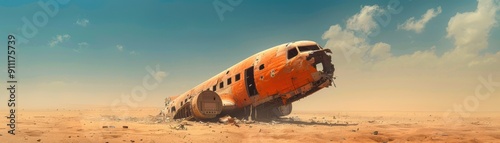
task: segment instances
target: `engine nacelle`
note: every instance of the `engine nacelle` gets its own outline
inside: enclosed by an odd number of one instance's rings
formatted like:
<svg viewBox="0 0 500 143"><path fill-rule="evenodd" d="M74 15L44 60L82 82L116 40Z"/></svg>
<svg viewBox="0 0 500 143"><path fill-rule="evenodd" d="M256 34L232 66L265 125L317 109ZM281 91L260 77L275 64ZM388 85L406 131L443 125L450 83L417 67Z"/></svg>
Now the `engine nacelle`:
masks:
<svg viewBox="0 0 500 143"><path fill-rule="evenodd" d="M272 113L277 117L285 116L289 115L292 111L292 104L290 103L288 104L279 106L272 109Z"/></svg>
<svg viewBox="0 0 500 143"><path fill-rule="evenodd" d="M199 94L199 95L194 97L192 100L191 105L191 109L193 114L195 118L200 119L209 119L214 118L219 114L221 113L222 109L222 101L220 97L216 92L210 91L204 91Z"/></svg>

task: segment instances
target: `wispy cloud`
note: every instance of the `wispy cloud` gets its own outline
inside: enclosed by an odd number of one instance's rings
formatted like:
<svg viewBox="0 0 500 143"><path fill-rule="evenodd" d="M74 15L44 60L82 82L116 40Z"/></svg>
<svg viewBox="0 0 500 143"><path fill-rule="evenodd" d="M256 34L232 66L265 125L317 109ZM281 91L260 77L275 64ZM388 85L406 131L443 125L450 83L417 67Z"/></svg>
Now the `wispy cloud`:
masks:
<svg viewBox="0 0 500 143"><path fill-rule="evenodd" d="M428 9L426 13L422 15L420 19L419 20L415 20L415 17L411 17L410 19L406 20L406 22L400 25L398 25L398 29L402 29L408 31L414 31L417 33L421 33L423 29L424 29L426 25L430 20L438 15L442 12L441 7L436 8L438 9Z"/></svg>
<svg viewBox="0 0 500 143"><path fill-rule="evenodd" d="M339 24L332 25L329 30L324 33L322 38L327 40L325 47L332 49L333 53L333 57L336 65L343 66L345 70L360 71L369 69L371 76L376 75L382 76L387 75L395 75L398 73L410 73L416 70L421 70L420 75L428 74L434 76L448 75L452 71L461 71L461 73L477 73L479 69L490 69L499 70L498 66L494 66L500 64L500 52L492 52L480 53L488 48L490 32L497 22L497 13L500 9L500 5L492 1L478 1L477 10L470 12L458 13L450 19L446 28L447 33L446 37L454 41L454 47L442 54L436 52L436 46L429 47L428 49L419 50L412 53L400 55L393 55L391 50L392 46L388 43L379 42L374 44L369 43L365 37L360 37L355 35L355 31L351 28L347 28L343 29ZM411 30L418 32L423 29L426 23L441 12L441 7L429 10L422 17L422 19L412 22ZM353 17L360 15L364 11L362 10ZM369 27L367 33L371 32ZM349 25L349 19L346 24ZM403 47L394 47L398 49Z"/></svg>
<svg viewBox="0 0 500 143"><path fill-rule="evenodd" d="M134 51L130 51L129 54L131 55L135 55L138 54Z"/></svg>
<svg viewBox="0 0 500 143"><path fill-rule="evenodd" d="M84 18L85 19L78 19L76 22L76 24L82 26L82 27L86 27L90 22L89 20Z"/></svg>
<svg viewBox="0 0 500 143"><path fill-rule="evenodd" d="M123 45L118 44L118 45L115 46L118 51L121 52L128 53L130 55L134 56L140 54L138 53L134 50L130 50L130 51L125 49Z"/></svg>
<svg viewBox="0 0 500 143"><path fill-rule="evenodd" d="M338 76L342 75L341 79L344 85L356 84L357 89L374 89L369 91L345 90L336 93L340 95L344 95L363 97L376 96L380 99L385 99L376 102L384 102L388 99L393 100L387 103L399 103L403 101L401 95L406 100L411 98L411 102L406 102L416 105L432 105L434 109L445 108L453 105L454 112L465 111L473 107L464 110L462 105L474 98L474 111L478 106L487 107L499 107L485 101L479 104L482 98L476 99L481 95L485 95L487 90L483 88L479 95L480 87L484 87L486 81L482 75L490 75L488 81L496 81L490 77L497 74L500 69L500 52L496 50L488 50L489 39L496 40L491 33L498 23L500 7L500 3L494 1L478 0L477 9L469 12L459 12L450 18L447 26L437 30L446 30L447 34L443 36L455 43L451 46L439 45L417 50L404 54L394 54L393 49L404 49L415 45L398 46L373 40L369 42L368 37L355 36L355 31L348 28L343 28L338 24L333 25L324 33L322 39L327 40L324 47L332 50L332 57L336 67L342 67L342 70L334 71ZM397 90L377 90L383 88L394 89L396 86ZM431 15L439 13L438 7ZM436 49L446 49L443 54ZM463 104L455 104L456 101L464 101ZM420 106L415 106L414 109L424 109ZM430 31L426 34L435 34L435 31ZM357 81L362 76L363 82ZM443 97L438 100L434 97ZM433 44L426 41L425 44ZM495 45L490 48L499 47ZM472 96L473 98L463 98Z"/></svg>
<svg viewBox="0 0 500 143"><path fill-rule="evenodd" d="M80 42L82 43L78 43L79 47L86 46L84 47L88 46L88 43L87 42Z"/></svg>
<svg viewBox="0 0 500 143"><path fill-rule="evenodd" d="M372 6L365 6L361 9L360 13L355 14L355 15L348 19L346 25L347 29L362 32L366 34L370 34L370 32L378 26L374 19L374 16L381 14L385 11L379 7L380 6L374 5Z"/></svg>
<svg viewBox="0 0 500 143"><path fill-rule="evenodd" d="M72 50L79 53L80 53L82 49L83 50L85 48L86 48L90 45L86 42L81 42L77 44L79 46L75 49Z"/></svg>
<svg viewBox="0 0 500 143"><path fill-rule="evenodd" d="M121 45L116 45L116 47L120 52L124 50L124 47Z"/></svg>
<svg viewBox="0 0 500 143"><path fill-rule="evenodd" d="M49 46L52 47L53 47L65 41L69 40L71 36L67 34L63 34L65 35L58 35L55 37L50 41L49 42Z"/></svg>

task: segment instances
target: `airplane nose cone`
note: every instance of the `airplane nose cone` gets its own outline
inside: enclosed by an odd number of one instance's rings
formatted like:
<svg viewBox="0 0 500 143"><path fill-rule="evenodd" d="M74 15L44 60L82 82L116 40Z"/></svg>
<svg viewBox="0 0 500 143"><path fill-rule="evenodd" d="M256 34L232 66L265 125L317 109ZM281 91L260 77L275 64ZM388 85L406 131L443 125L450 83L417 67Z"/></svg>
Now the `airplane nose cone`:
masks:
<svg viewBox="0 0 500 143"><path fill-rule="evenodd" d="M321 64L322 68L323 66L322 72L325 74L331 75L333 78L333 74L335 70L334 65L332 62L331 57L331 56L326 53L331 53L331 50L329 49L321 49L323 50L318 50L310 53L307 57L306 59L309 60L313 58L315 59L313 65Z"/></svg>

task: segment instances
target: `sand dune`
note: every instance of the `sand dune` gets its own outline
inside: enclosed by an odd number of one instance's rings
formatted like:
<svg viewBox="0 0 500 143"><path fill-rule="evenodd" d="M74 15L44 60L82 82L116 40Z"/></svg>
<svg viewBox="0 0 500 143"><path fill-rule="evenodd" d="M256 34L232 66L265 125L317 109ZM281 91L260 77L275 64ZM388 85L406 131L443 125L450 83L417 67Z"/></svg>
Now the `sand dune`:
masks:
<svg viewBox="0 0 500 143"><path fill-rule="evenodd" d="M8 127L4 126L0 127L2 131L0 138L3 142L60 142L64 143L68 142L142 142L149 143L172 142L295 142L299 143L322 142L500 142L500 112L489 112L473 113L467 118L452 116L443 118L443 112L341 112L319 113L297 111L282 119L270 122L238 123L239 127L234 125L215 122L178 121L166 122L161 122L160 118L154 117L159 112L158 108L139 108L127 110L115 110L104 108L94 109L62 109L40 110L19 110L17 121L16 136L7 133ZM177 130L181 123L186 129ZM6 117L1 119L2 123L7 123Z"/></svg>

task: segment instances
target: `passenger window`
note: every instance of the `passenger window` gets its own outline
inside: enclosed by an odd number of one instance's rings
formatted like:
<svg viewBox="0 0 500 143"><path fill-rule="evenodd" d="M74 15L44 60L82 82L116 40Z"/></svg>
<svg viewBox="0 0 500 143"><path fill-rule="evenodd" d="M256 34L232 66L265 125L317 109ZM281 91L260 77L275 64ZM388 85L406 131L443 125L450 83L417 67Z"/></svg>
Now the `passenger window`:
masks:
<svg viewBox="0 0 500 143"><path fill-rule="evenodd" d="M216 91L216 85L213 86L213 91Z"/></svg>
<svg viewBox="0 0 500 143"><path fill-rule="evenodd" d="M290 59L298 55L298 52L296 48L292 48L294 49L290 49L288 52L288 57L287 55L288 59Z"/></svg>
<svg viewBox="0 0 500 143"><path fill-rule="evenodd" d="M230 85L232 83L232 79L230 78L228 78L227 81L227 85Z"/></svg>
<svg viewBox="0 0 500 143"><path fill-rule="evenodd" d="M222 81L219 85L219 87L220 89L224 87L224 83Z"/></svg>
<svg viewBox="0 0 500 143"><path fill-rule="evenodd" d="M240 79L240 74L238 73L235 77L235 81L239 81Z"/></svg>

